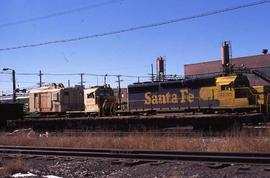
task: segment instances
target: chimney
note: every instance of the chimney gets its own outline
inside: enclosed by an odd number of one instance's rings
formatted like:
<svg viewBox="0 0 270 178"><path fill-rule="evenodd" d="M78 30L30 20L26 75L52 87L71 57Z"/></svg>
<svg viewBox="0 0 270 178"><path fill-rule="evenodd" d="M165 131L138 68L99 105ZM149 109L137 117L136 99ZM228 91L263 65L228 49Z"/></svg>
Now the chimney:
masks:
<svg viewBox="0 0 270 178"><path fill-rule="evenodd" d="M230 57L230 43L228 41L224 41L222 45L221 54L222 52L222 60L221 58L223 70L226 74L230 73L230 64L231 66Z"/></svg>
<svg viewBox="0 0 270 178"><path fill-rule="evenodd" d="M230 62L229 48L229 44L226 40L224 43L223 41L222 49L221 53L222 51L222 64L223 66L227 66Z"/></svg>
<svg viewBox="0 0 270 178"><path fill-rule="evenodd" d="M159 81L160 79L160 81L165 79L165 62L164 58L160 56L160 57L157 58L157 75Z"/></svg>

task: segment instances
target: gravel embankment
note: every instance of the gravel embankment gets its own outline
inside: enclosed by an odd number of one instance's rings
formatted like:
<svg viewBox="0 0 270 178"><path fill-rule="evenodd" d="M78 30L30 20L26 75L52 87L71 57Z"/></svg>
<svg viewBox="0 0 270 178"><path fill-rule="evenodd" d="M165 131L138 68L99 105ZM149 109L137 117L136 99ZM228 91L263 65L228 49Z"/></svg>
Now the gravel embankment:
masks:
<svg viewBox="0 0 270 178"><path fill-rule="evenodd" d="M218 177L216 178L225 177L235 177L239 178L254 177L270 177L270 166L256 165L233 164L211 163L168 161L143 161L129 160L107 159L79 158L48 157L30 156L26 156L21 158L29 167L29 172L36 175L35 177L41 177L47 175L53 175L66 178L94 177L123 178L131 177L146 178L157 178L162 177L179 178L183 178ZM0 160L12 159L13 158L2 156Z"/></svg>

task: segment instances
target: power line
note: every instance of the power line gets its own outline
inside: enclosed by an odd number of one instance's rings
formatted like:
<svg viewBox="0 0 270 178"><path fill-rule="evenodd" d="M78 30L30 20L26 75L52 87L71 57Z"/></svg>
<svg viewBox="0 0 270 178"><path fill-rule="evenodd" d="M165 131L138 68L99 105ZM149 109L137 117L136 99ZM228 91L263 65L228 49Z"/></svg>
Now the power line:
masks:
<svg viewBox="0 0 270 178"><path fill-rule="evenodd" d="M34 75L38 75L40 73L16 73L16 75L27 75L25 76L31 75L29 76Z"/></svg>
<svg viewBox="0 0 270 178"><path fill-rule="evenodd" d="M106 76L111 77L118 77L120 75L121 77L132 78L139 78L137 77L144 78L149 78L149 76L141 76L137 75L139 76L128 75L112 74L101 74L85 73L42 73L42 75L47 76L78 76L82 74L86 76L103 77L106 75ZM38 76L41 74L39 73L28 73L16 72L16 75L25 76ZM0 72L0 74L10 74L12 73L4 72Z"/></svg>
<svg viewBox="0 0 270 178"><path fill-rule="evenodd" d="M112 0L108 1L100 3L89 5L82 7L72 9L64 11L52 13L52 14L45 15L43 16L35 17L27 19L20 20L12 22L4 23L5 24L0 24L0 28L11 26L22 24L23 24L36 21L43 20L56 17L65 15L78 12L80 11L89 10L87 9L92 9L103 6L111 4L116 3L123 1L124 0Z"/></svg>
<svg viewBox="0 0 270 178"><path fill-rule="evenodd" d="M43 75L52 76L74 76L81 75L81 73L43 73Z"/></svg>
<svg viewBox="0 0 270 178"><path fill-rule="evenodd" d="M12 73L10 72L2 72L1 70L0 74L8 75Z"/></svg>
<svg viewBox="0 0 270 178"><path fill-rule="evenodd" d="M17 81L17 83L24 83L22 84L31 83L36 83L36 82L22 81ZM4 80L0 80L0 83L10 83L11 81Z"/></svg>
<svg viewBox="0 0 270 178"><path fill-rule="evenodd" d="M189 20L205 17L214 15L231 11L233 11L244 8L261 5L263 4L270 3L270 0L261 0L263 1L259 1L250 3L222 9L203 13L195 15L179 18L165 21L161 22L144 25L129 28L120 30L102 33L78 37L67 39L57 40L39 43L22 45L13 47L1 48L0 47L0 51L16 50L17 49L35 47L53 44L61 43L65 43L74 41L78 41L86 39L95 38L113 35L128 32L135 31L143 29L151 28L170 24Z"/></svg>

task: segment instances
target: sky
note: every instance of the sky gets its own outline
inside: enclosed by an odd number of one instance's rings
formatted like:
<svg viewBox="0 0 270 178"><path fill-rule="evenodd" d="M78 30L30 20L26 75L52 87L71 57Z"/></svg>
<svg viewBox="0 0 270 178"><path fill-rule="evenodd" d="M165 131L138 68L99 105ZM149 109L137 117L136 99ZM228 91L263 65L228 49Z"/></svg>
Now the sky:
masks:
<svg viewBox="0 0 270 178"><path fill-rule="evenodd" d="M39 81L38 75L19 75L23 73L36 73L40 70L44 73L73 73L114 74L138 76L148 76L151 70L151 63L155 64L157 56L164 56L166 60L166 73L183 75L184 64L220 59L220 48L223 41L228 40L232 42L232 57L237 57L260 54L263 48L269 48L270 37L269 33L270 25L267 21L270 16L270 3L261 5L201 18L135 31L65 43L61 43L31 48L25 48L0 52L0 69L8 67L16 70L17 88L36 88ZM180 18L257 1L255 0L238 0L232 1L222 0L121 0L0 0L0 49L4 48L37 43L71 38L108 32ZM56 76L43 75L43 83L62 83L67 86L67 81L71 80L71 85L80 84L80 75ZM12 90L12 80L10 72L0 73L0 92L9 94ZM14 23L33 18L45 16L82 7L89 7L79 11L23 23ZM103 85L103 77L84 76L85 86ZM126 86L138 80L137 78L122 77L122 86ZM116 77L108 77L106 81L114 87L117 87Z"/></svg>

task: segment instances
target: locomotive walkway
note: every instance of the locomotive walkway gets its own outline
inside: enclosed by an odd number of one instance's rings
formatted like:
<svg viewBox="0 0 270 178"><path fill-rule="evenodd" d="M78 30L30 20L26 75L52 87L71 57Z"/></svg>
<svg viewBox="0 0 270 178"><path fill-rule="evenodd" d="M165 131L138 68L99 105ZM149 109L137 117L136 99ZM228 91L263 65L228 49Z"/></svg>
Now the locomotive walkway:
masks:
<svg viewBox="0 0 270 178"><path fill-rule="evenodd" d="M56 156L79 157L107 158L127 159L146 160L156 160L189 161L217 162L238 163L266 164L270 164L270 153L248 153L226 152L194 152L172 151L150 150L137 150L103 149L88 149L68 148L46 147L36 147L14 146L0 146L0 153L5 154L35 155L48 156Z"/></svg>

